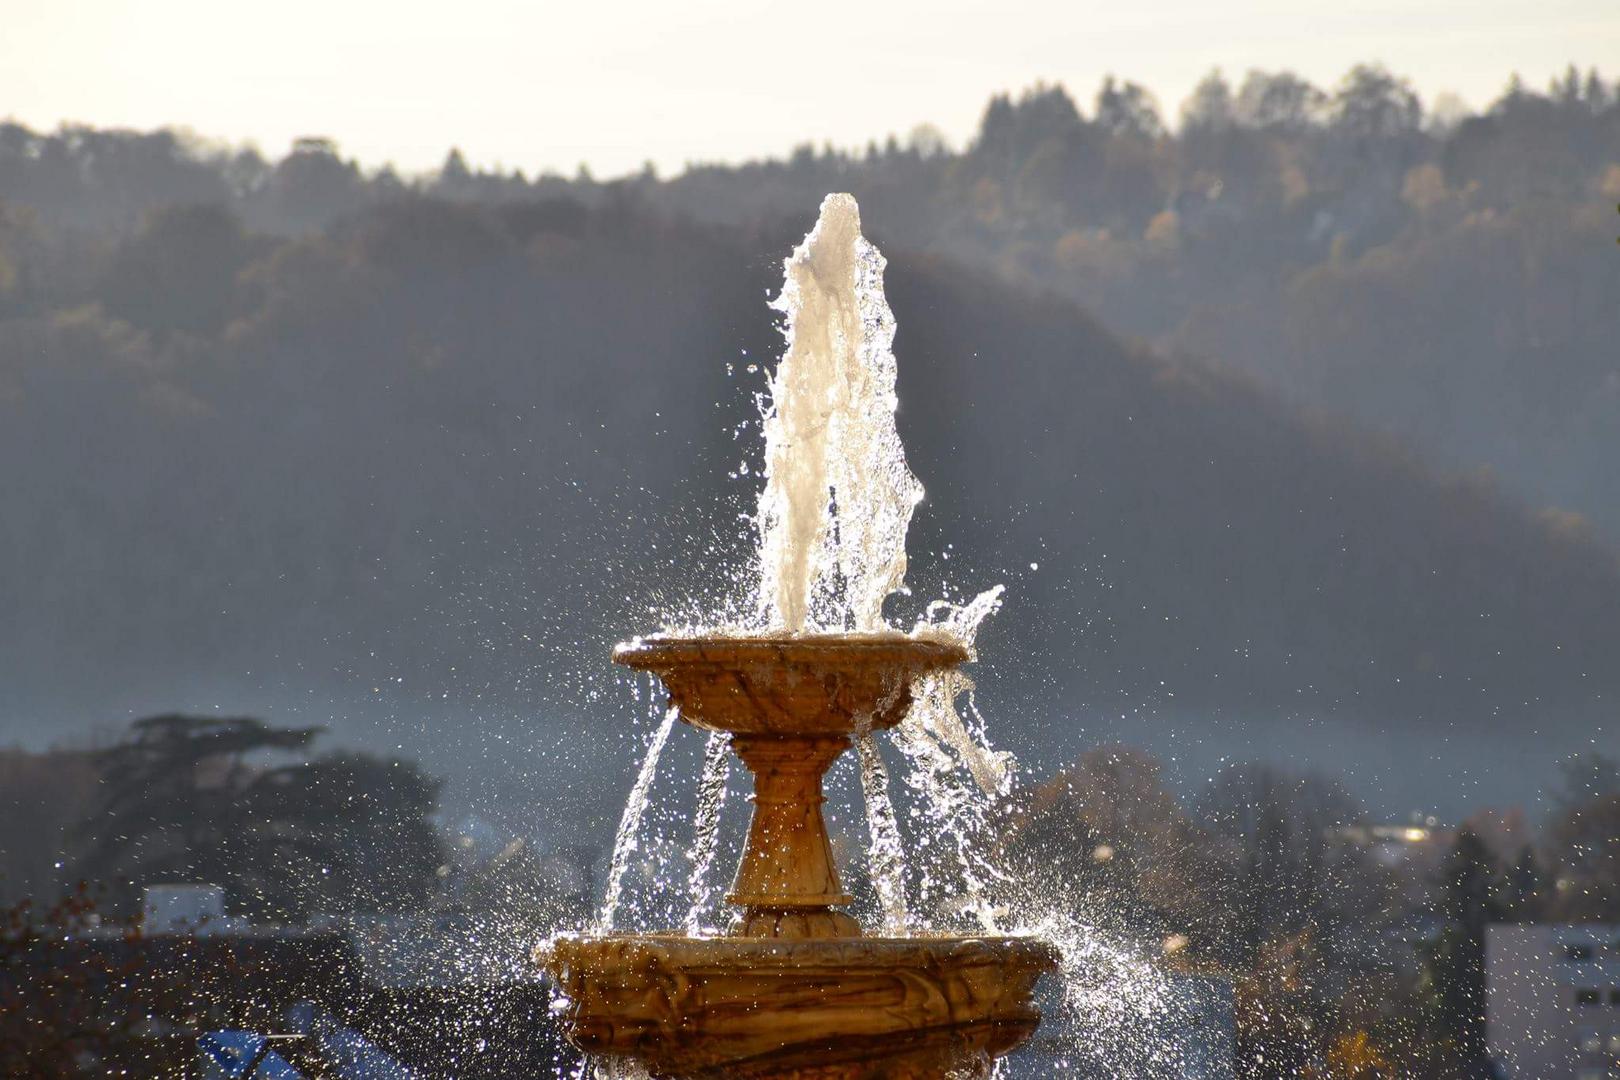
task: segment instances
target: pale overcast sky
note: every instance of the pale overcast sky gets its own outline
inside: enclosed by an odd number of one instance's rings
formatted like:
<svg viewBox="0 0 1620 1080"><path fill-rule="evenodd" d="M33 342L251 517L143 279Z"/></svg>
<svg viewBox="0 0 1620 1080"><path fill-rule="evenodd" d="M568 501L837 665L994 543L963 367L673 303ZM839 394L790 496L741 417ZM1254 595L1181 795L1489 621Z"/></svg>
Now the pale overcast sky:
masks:
<svg viewBox="0 0 1620 1080"><path fill-rule="evenodd" d="M1157 94L1169 117L1201 75L1217 65L1235 78L1251 67L1288 68L1329 86L1353 63L1372 59L1412 78L1427 100L1447 90L1477 105L1493 99L1514 69L1537 87L1571 61L1620 79L1620 0L1086 0L742 2L735 0L663 0L658 3L315 0L0 0L0 115L46 130L63 121L141 128L176 126L280 156L295 135L326 134L369 167L391 161L408 173L435 167L454 144L474 163L571 173L583 161L602 177L627 171L650 159L668 174L686 163L779 155L806 139L852 146L933 122L958 146L971 134L990 94L1044 80L1067 84L1085 108L1106 72L1141 81Z"/></svg>

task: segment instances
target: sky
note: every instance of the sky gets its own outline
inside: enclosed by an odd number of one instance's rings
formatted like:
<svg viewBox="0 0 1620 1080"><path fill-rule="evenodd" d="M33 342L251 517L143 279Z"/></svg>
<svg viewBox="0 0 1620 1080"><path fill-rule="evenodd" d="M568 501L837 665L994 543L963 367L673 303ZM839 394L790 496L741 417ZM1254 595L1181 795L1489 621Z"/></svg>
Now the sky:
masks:
<svg viewBox="0 0 1620 1080"><path fill-rule="evenodd" d="M931 122L958 146L970 137L990 95L1044 81L1066 84L1086 106L1105 73L1132 79L1155 91L1170 116L1201 76L1217 66L1234 78L1251 68L1288 68L1329 87L1355 62L1378 61L1411 78L1427 100L1448 91L1477 106L1492 100L1515 69L1537 87L1570 62L1620 78L1620 0L1223 0L1002 0L998 2L837 0L814 4L732 0L570 3L463 0L455 4L365 0L285 0L250 5L203 0L0 0L0 115L45 130L65 121L142 129L172 126L279 157L298 135L325 135L367 167L391 163L408 174L437 168L453 145L477 165L571 174L584 162L599 177L622 174L650 161L666 176L687 164L779 156L805 140L854 147Z"/></svg>

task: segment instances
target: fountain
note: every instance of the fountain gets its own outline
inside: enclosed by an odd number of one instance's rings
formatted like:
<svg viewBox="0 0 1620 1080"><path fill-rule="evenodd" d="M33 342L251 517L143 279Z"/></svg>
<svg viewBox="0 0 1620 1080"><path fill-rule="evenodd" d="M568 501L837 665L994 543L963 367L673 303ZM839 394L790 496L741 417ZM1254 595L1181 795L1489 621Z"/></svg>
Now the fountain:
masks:
<svg viewBox="0 0 1620 1080"><path fill-rule="evenodd" d="M637 1064L653 1077L745 1077L778 1080L897 1080L988 1076L994 1061L1029 1038L1041 1018L1031 999L1037 978L1057 964L1052 946L1027 935L908 932L902 924L869 935L850 914L822 814L823 775L858 740L869 771L882 776L868 743L871 734L905 724L923 726L924 704L945 702L929 722L939 739L993 777L999 759L974 747L951 707L956 667L970 659L971 635L929 624L907 635L887 627L880 609L905 575L905 530L922 490L906 467L894 422L893 322L881 290L882 258L860 235L858 211L849 195L832 195L824 203L819 222L790 260L780 307L788 314L788 347L772 381L772 407L765 417L767 483L761 499L760 625L718 632L661 635L620 644L614 662L657 675L668 691L672 714L693 727L722 734L754 779L753 816L727 903L737 911L726 933L597 931L559 935L542 947L540 959L556 985L567 1037L589 1054ZM625 819L632 833L654 760L651 754Z"/></svg>

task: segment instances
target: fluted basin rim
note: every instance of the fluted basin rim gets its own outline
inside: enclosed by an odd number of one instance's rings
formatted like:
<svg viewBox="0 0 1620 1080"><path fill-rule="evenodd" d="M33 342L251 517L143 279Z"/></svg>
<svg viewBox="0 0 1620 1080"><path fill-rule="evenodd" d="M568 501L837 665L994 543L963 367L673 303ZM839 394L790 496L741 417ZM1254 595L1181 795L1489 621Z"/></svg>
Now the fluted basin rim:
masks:
<svg viewBox="0 0 1620 1080"><path fill-rule="evenodd" d="M655 635L621 642L612 649L613 662L641 670L659 670L686 663L777 663L795 666L847 663L854 667L889 663L920 670L936 670L967 662L971 657L967 647L946 637L914 636L895 631L887 633L843 634L751 634Z"/></svg>
<svg viewBox="0 0 1620 1080"><path fill-rule="evenodd" d="M614 662L658 675L684 722L707 730L773 738L847 738L861 730L881 730L897 725L911 707L913 683L919 678L969 660L969 650L952 638L891 634L658 636L621 643L613 652Z"/></svg>
<svg viewBox="0 0 1620 1080"><path fill-rule="evenodd" d="M1057 948L1043 938L1026 934L964 934L925 930L906 936L807 938L755 938L705 934L695 935L671 930L647 932L622 931L558 933L535 947L534 958L555 980L572 962L590 970L596 967L587 957L606 956L613 950L630 949L659 965L678 969L743 972L787 968L832 968L848 972L910 968L932 968L948 960L978 960L1039 972L1055 970L1060 959Z"/></svg>
<svg viewBox="0 0 1620 1080"><path fill-rule="evenodd" d="M697 933L671 929L648 931L623 930L559 932L537 947L542 956L553 944L564 943L616 942L646 945L655 948L676 947L701 952L727 952L742 956L811 956L819 952L844 951L851 947L876 953L933 952L952 947L1014 948L1045 956L1055 962L1058 956L1055 946L1041 936L1025 933L966 933L943 930L922 929L900 936L866 936L847 938L756 938L732 936L719 932Z"/></svg>

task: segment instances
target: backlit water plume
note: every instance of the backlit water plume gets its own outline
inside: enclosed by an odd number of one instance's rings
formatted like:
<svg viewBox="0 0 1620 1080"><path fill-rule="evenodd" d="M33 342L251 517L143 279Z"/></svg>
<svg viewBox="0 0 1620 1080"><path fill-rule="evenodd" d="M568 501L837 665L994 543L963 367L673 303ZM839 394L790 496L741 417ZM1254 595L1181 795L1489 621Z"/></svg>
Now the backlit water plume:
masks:
<svg viewBox="0 0 1620 1080"><path fill-rule="evenodd" d="M902 585L906 567L905 534L924 489L907 466L896 426L896 361L891 349L896 324L883 292L884 257L861 235L858 205L850 194L827 195L815 226L787 260L784 288L772 305L785 313L787 346L770 382L769 407L764 418L766 484L759 500L761 603L769 629L873 632L885 629L883 601Z"/></svg>

